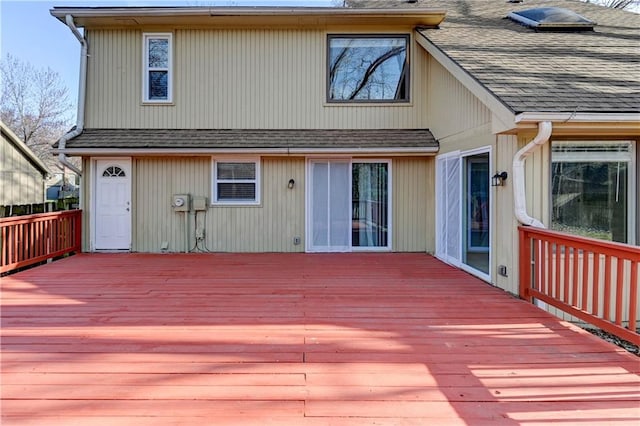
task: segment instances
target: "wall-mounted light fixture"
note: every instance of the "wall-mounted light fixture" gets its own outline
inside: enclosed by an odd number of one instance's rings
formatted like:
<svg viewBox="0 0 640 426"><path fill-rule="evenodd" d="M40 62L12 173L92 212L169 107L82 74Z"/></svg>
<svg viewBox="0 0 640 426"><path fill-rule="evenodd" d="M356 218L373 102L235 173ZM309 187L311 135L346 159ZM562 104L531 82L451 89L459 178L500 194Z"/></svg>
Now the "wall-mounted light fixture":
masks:
<svg viewBox="0 0 640 426"><path fill-rule="evenodd" d="M295 181L294 179L290 179L287 186L289 189L293 189L295 185Z"/></svg>
<svg viewBox="0 0 640 426"><path fill-rule="evenodd" d="M508 173L505 171L501 172L496 172L496 173L491 179L491 185L494 186L502 186L504 185L504 181L508 178Z"/></svg>

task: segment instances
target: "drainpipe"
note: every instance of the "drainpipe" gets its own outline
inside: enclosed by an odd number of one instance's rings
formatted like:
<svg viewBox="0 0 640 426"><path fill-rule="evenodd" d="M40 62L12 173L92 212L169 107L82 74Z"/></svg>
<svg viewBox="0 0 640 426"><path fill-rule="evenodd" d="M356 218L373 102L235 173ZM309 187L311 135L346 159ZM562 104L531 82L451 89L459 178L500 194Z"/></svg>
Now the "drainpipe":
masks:
<svg viewBox="0 0 640 426"><path fill-rule="evenodd" d="M540 146L546 143L550 138L552 131L552 123L549 121L543 121L538 123L538 133L533 140L526 145L515 154L513 161L514 208L516 217L521 224L538 228L546 228L540 221L528 215L526 209L525 173L524 170L525 159L531 154Z"/></svg>
<svg viewBox="0 0 640 426"><path fill-rule="evenodd" d="M70 162L64 152L67 141L81 134L84 127L84 118L86 91L87 59L88 53L88 44L86 40L80 33L75 25L72 14L65 15L66 24L81 44L79 87L76 127L68 133L62 136L59 141L58 146L59 153L58 158L59 163L75 172L78 176L82 176L82 171Z"/></svg>

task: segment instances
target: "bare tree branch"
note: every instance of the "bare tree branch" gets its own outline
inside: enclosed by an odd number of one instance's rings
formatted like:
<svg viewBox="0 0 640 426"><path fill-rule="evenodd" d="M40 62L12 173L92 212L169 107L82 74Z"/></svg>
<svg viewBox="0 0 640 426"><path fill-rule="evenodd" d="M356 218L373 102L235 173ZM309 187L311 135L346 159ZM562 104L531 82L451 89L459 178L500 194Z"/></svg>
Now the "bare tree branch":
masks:
<svg viewBox="0 0 640 426"><path fill-rule="evenodd" d="M399 46L401 47L396 47L386 52L370 64L365 72L363 77L360 83L356 89L352 93L347 99L353 100L359 93L368 83L370 78L374 73L379 66L389 59L400 54L400 53L404 52L405 48L404 46Z"/></svg>
<svg viewBox="0 0 640 426"><path fill-rule="evenodd" d="M2 94L0 98L0 119L13 131L51 168L55 163L52 154L52 144L70 127L72 107L68 94L68 90L64 85L58 73L50 69L37 69L30 64L22 61L8 54L0 63L1 86Z"/></svg>

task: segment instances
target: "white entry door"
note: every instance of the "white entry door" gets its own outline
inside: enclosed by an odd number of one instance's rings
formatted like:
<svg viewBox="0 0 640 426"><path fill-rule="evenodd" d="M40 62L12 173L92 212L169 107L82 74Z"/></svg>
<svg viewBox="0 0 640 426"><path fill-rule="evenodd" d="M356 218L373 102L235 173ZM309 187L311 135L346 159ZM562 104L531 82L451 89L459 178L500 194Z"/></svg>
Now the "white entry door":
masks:
<svg viewBox="0 0 640 426"><path fill-rule="evenodd" d="M113 159L105 160L101 159L96 161L95 190L95 234L94 250L130 250L131 241L131 159Z"/></svg>

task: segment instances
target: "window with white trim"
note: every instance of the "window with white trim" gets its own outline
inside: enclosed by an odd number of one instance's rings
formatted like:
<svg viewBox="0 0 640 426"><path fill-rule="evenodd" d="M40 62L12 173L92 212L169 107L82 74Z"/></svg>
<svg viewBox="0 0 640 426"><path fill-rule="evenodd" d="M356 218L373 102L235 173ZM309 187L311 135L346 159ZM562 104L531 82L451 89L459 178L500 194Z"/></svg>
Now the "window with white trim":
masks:
<svg viewBox="0 0 640 426"><path fill-rule="evenodd" d="M143 97L143 102L166 103L172 102L172 33L145 33L143 36Z"/></svg>
<svg viewBox="0 0 640 426"><path fill-rule="evenodd" d="M634 244L634 237L637 218L636 207L635 145L633 141L551 141L551 228L557 230L577 235L612 241Z"/></svg>
<svg viewBox="0 0 640 426"><path fill-rule="evenodd" d="M259 159L254 159L250 160L213 160L213 192L212 196L213 204L225 204L254 205L260 203L260 163Z"/></svg>

